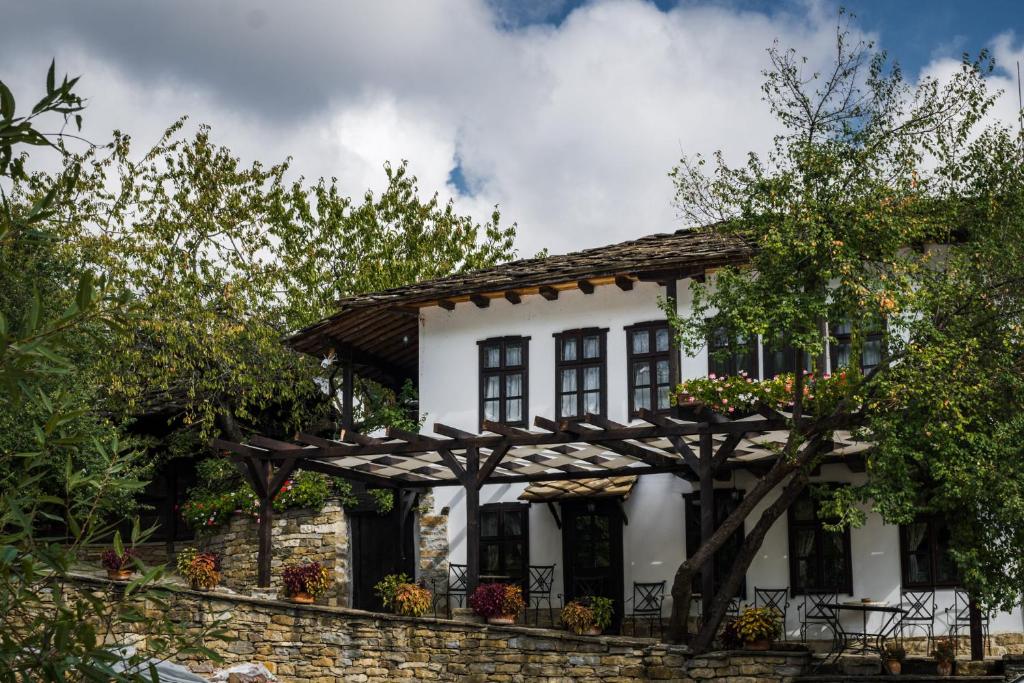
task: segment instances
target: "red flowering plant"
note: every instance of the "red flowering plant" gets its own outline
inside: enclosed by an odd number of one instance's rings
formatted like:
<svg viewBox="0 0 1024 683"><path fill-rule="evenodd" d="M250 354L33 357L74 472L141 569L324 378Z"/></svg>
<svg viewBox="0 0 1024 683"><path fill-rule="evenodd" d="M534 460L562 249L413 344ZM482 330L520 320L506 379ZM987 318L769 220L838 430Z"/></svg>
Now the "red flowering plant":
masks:
<svg viewBox="0 0 1024 683"><path fill-rule="evenodd" d="M323 595L331 584L331 578L328 570L316 561L286 566L282 576L286 591L289 596L295 596L301 593L305 593L315 598Z"/></svg>
<svg viewBox="0 0 1024 683"><path fill-rule="evenodd" d="M480 584L469 598L469 604L475 613L485 618L500 617L515 617L525 608L521 586L502 583Z"/></svg>
<svg viewBox="0 0 1024 683"><path fill-rule="evenodd" d="M759 380L752 379L744 371L736 375L717 376L713 373L708 376L685 380L679 386L675 399L678 405L702 405L724 414L732 414L737 417L754 412L761 407L788 411L792 406L795 375L791 373L781 374L769 379ZM803 392L805 412L829 413L841 399L850 396L852 379L844 369L834 374L823 374L805 373Z"/></svg>

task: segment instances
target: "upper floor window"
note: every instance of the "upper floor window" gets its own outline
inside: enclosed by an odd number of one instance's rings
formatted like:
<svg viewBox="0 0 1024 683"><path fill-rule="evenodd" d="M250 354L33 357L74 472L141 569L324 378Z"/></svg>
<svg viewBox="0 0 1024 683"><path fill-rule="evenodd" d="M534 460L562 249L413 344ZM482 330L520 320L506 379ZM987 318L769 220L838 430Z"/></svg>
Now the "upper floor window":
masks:
<svg viewBox="0 0 1024 683"><path fill-rule="evenodd" d="M673 381L671 365L672 346L669 325L664 321L634 325L626 328L627 340L627 364L629 395L629 415L634 418L640 409L644 409L667 413L671 408L670 395Z"/></svg>
<svg viewBox="0 0 1024 683"><path fill-rule="evenodd" d="M947 522L938 516L920 517L910 524L900 526L900 542L902 577L903 588L912 588L954 587L959 585L959 572L950 552L951 544L951 534Z"/></svg>
<svg viewBox="0 0 1024 683"><path fill-rule="evenodd" d="M795 373L797 369L796 353L785 334L777 334L764 337L762 341L763 351L762 363L763 373L763 378L770 379L778 375L786 373ZM803 370L812 371L811 355L803 351Z"/></svg>
<svg viewBox="0 0 1024 683"><path fill-rule="evenodd" d="M724 326L714 329L710 337L708 347L708 373L718 377L729 376L737 376L743 373L754 379L758 379L757 356L757 337L738 334L731 334Z"/></svg>
<svg viewBox="0 0 1024 683"><path fill-rule="evenodd" d="M790 586L793 594L836 592L852 595L852 572L850 535L849 526L839 531L829 531L824 525L836 521L820 518L818 501L806 490L790 507L788 513L790 570Z"/></svg>
<svg viewBox="0 0 1024 683"><path fill-rule="evenodd" d="M479 341L480 359L480 421L487 420L512 425L525 425L528 417L528 337L505 337Z"/></svg>
<svg viewBox="0 0 1024 683"><path fill-rule="evenodd" d="M557 418L580 418L589 413L605 415L607 400L607 372L606 329L589 328L564 332L555 334L556 348L555 381Z"/></svg>
<svg viewBox="0 0 1024 683"><path fill-rule="evenodd" d="M830 332L834 340L830 345L831 367L833 372L851 366L851 358L854 352L854 329L852 323L848 320L831 325ZM883 348L883 333L884 325L878 323L859 335L860 357L859 366L862 372L868 372L882 361Z"/></svg>

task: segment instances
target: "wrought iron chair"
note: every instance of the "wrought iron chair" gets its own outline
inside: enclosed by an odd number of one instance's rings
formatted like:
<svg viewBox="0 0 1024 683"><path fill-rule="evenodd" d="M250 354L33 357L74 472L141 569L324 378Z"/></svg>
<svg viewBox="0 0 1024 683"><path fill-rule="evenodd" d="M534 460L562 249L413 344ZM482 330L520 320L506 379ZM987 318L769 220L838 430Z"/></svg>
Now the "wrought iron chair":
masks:
<svg viewBox="0 0 1024 683"><path fill-rule="evenodd" d="M739 597L732 597L729 601L726 611L726 617L733 618L738 617L740 614L742 603L742 599Z"/></svg>
<svg viewBox="0 0 1024 683"><path fill-rule="evenodd" d="M664 599L665 581L659 582L643 583L633 582L633 592L631 600L632 609L629 615L632 621L635 635L637 630L636 624L640 620L647 620L649 624L649 635L653 638L653 626L656 619L659 629L659 637L663 636L663 625L662 608Z"/></svg>
<svg viewBox="0 0 1024 683"><path fill-rule="evenodd" d="M447 614L450 619L452 615L453 601L457 601L459 608L464 607L466 603L468 586L468 566L463 564L450 564L448 566L448 577L445 591Z"/></svg>
<svg viewBox="0 0 1024 683"><path fill-rule="evenodd" d="M808 593L804 595L802 604L797 606L800 620L800 640L806 642L807 638L808 627L814 625L826 627L832 631L834 641L838 636L833 625L834 614L830 606L838 605L839 601L838 591L820 593Z"/></svg>
<svg viewBox="0 0 1024 683"><path fill-rule="evenodd" d="M901 640L905 639L907 631L913 633L916 628L924 632L926 639L926 652L931 653L934 640L934 621L937 608L934 590L901 590L900 608L905 610L901 617L899 627Z"/></svg>
<svg viewBox="0 0 1024 683"><path fill-rule="evenodd" d="M534 610L535 618L535 625L539 625L539 610L542 603L546 603L552 625L554 624L552 597L555 565L532 565L528 567L529 575L528 595L530 607Z"/></svg>
<svg viewBox="0 0 1024 683"><path fill-rule="evenodd" d="M774 588L754 588L754 606L764 608L772 609L778 613L781 622L783 639L788 641L788 633L786 627L786 617L789 606L789 592L787 588L776 589Z"/></svg>
<svg viewBox="0 0 1024 683"><path fill-rule="evenodd" d="M955 589L953 605L945 610L948 629L954 640L954 646L959 652L959 643L962 629L970 630L970 595L965 590ZM982 630L986 652L991 652L989 629L989 614L982 612L981 617Z"/></svg>

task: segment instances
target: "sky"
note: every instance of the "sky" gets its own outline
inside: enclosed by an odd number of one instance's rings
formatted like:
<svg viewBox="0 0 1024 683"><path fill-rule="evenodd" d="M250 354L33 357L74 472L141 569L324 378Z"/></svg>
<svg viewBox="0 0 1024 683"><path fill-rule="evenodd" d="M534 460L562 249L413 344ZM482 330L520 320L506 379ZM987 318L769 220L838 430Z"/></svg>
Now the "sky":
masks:
<svg viewBox="0 0 1024 683"><path fill-rule="evenodd" d="M518 224L518 253L527 257L546 247L555 254L684 227L672 206L673 190L668 173L683 155L721 153L735 163L749 151L765 151L776 129L759 90L773 40L807 55L809 68L828 63L833 49L839 3L826 0L381 0L354 2L323 0L0 0L0 77L24 102L38 98L51 57L60 71L82 76L78 90L89 99L83 132L100 143L115 129L131 134L139 152L157 141L164 128L186 113L190 128L209 123L213 137L247 162L275 163L291 157L293 172L309 178L334 177L352 197L384 184L383 163L407 160L423 193L454 199L458 210L484 220L497 205L505 222ZM1024 5L1018 0L848 0L842 5L856 15L851 28L899 61L908 80L952 73L963 53L989 49L997 60L992 86L1006 90L993 115L1015 122L1017 103L1016 60L1024 61Z"/></svg>

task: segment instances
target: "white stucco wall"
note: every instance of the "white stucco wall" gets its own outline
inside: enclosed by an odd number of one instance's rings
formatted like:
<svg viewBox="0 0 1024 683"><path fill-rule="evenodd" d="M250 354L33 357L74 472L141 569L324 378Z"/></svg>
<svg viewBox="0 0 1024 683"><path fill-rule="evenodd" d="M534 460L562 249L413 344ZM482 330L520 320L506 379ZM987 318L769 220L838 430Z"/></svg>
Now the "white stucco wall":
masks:
<svg viewBox="0 0 1024 683"><path fill-rule="evenodd" d="M537 296L525 296L517 306L503 299L492 299L489 308L481 309L470 303L459 303L452 312L434 306L422 310L419 346L420 407L427 433L435 421L474 432L478 430L478 340L511 335L529 336L529 424L536 415L555 418L555 333L582 327L607 327L608 419L627 422L626 326L665 318L656 301L666 290L655 283L636 283L633 290L625 292L614 286L599 286L591 296L577 290L563 291L556 302ZM666 613L672 600L667 594L675 571L685 556L685 511L683 495L692 491L691 484L671 474L641 476L624 508L629 521L623 532L625 598L631 595L633 582L666 581ZM851 530L853 598L871 598L897 604L900 597L900 567L898 527L883 524L879 515L869 514L865 526ZM748 602L753 602L755 588L783 588L789 586L787 521L785 515L774 524L747 574ZM555 593L562 593L562 536L547 505L532 505L529 513L531 565L556 564ZM447 508L451 562L466 562L464 493L460 487L442 487L435 490L435 513ZM486 485L481 492L481 503L516 502L525 485ZM706 351L681 358L680 371L683 378L704 376L707 371ZM864 478L842 465L825 466L815 481L858 482ZM1021 632L1023 615L1018 611L993 617L991 632ZM944 632L945 610L952 602L952 590L939 590L936 630ZM786 629L795 636L799 627L797 608L803 597L791 597ZM679 310L686 313L690 305L689 281L678 282ZM748 472L735 475L735 488L749 489L754 479ZM752 512L754 521L771 501L771 495ZM732 488L732 482L718 485Z"/></svg>

